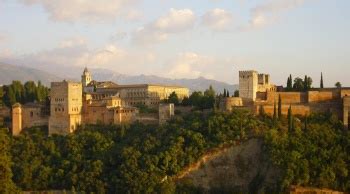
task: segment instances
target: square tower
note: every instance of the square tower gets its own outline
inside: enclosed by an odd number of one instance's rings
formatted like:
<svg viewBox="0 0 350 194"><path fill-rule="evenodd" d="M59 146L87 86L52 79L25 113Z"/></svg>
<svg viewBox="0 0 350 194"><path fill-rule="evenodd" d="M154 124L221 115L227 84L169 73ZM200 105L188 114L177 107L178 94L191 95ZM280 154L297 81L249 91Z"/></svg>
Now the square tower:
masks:
<svg viewBox="0 0 350 194"><path fill-rule="evenodd" d="M82 84L78 82L70 82L65 81L61 82L52 82L51 85L50 97L51 97L50 109L49 130L49 135L55 134L59 134L63 135L68 134L74 132L77 128L77 126L81 124L82 114L81 115L82 109Z"/></svg>
<svg viewBox="0 0 350 194"><path fill-rule="evenodd" d="M259 72L251 70L253 71L240 71L239 74L239 95L241 98L250 99L254 101L255 101L256 97L256 93L258 90L258 73Z"/></svg>

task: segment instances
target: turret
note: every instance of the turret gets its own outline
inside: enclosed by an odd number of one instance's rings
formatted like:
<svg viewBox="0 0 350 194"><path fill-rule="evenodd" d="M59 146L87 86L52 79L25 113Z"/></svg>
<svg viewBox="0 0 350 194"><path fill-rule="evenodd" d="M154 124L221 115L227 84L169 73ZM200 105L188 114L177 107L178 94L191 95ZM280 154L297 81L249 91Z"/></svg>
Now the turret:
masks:
<svg viewBox="0 0 350 194"><path fill-rule="evenodd" d="M92 81L92 77L90 72L88 71L87 67L85 67L82 77L81 83L82 81L82 86L85 87Z"/></svg>
<svg viewBox="0 0 350 194"><path fill-rule="evenodd" d="M19 135L22 130L22 109L21 104L17 103L15 103L12 107L12 135L15 136Z"/></svg>

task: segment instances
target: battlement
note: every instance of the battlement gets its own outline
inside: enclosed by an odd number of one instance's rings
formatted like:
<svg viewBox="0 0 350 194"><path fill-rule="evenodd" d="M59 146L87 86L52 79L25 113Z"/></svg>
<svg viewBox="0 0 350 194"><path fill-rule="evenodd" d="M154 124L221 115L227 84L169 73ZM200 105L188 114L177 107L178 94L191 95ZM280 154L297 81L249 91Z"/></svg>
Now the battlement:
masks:
<svg viewBox="0 0 350 194"><path fill-rule="evenodd" d="M249 70L247 71L239 71L239 77L248 76L250 76L254 74L258 74L258 72L254 70Z"/></svg>

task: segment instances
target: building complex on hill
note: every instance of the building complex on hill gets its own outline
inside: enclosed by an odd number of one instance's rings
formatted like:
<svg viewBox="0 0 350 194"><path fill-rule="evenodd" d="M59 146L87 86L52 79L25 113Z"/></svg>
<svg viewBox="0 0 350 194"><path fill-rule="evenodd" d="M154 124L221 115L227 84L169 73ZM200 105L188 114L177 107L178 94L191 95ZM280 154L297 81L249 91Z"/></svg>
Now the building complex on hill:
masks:
<svg viewBox="0 0 350 194"><path fill-rule="evenodd" d="M239 97L231 97L223 99L220 103L220 108L223 110L230 111L234 108L244 108L249 109L255 113L259 113L260 108L267 114L273 115L275 106L279 99L281 99L281 104L282 114L287 115L290 106L294 115L307 115L316 112L325 112L329 111L339 116L343 121L346 128L348 128L350 101L350 88L312 88L304 92L297 92L285 91L282 87L278 87L271 83L270 82L270 76L265 74L260 74L255 71L239 71Z"/></svg>
<svg viewBox="0 0 350 194"><path fill-rule="evenodd" d="M60 82L52 82L50 92L50 106L35 103L22 105L18 103L14 104L12 108L12 129L13 135L17 135L25 128L36 126L48 125L49 134L68 134L73 132L77 129L79 125L88 124L114 124L118 125L131 123L136 121L162 124L171 118L174 114L174 105L161 103L163 100L168 98L169 95L174 92L178 95L179 100L189 96L189 89L183 87L145 84L131 85L119 85L110 81L104 82L98 82L93 80L90 72L85 68L83 73L81 82L64 81ZM150 107L158 110L158 114L141 114L136 107L140 105Z"/></svg>

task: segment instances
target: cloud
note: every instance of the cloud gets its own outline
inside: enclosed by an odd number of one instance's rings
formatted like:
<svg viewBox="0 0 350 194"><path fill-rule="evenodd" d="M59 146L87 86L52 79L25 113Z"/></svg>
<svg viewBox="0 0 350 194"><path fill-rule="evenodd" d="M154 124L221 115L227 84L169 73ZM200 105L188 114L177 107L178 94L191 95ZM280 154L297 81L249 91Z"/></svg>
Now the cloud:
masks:
<svg viewBox="0 0 350 194"><path fill-rule="evenodd" d="M216 8L214 9L209 11L205 13L202 17L202 24L214 30L224 30L228 28L232 21L232 14L222 9Z"/></svg>
<svg viewBox="0 0 350 194"><path fill-rule="evenodd" d="M261 28L272 24L276 22L281 19L281 15L286 12L301 6L307 1L312 1L310 0L269 0L264 3L256 6L252 9L251 10L251 17L249 23L250 24L246 27L244 28L248 29L252 29Z"/></svg>
<svg viewBox="0 0 350 194"><path fill-rule="evenodd" d="M152 63L156 60L155 54L150 51L137 51L124 49L114 44L107 44L100 48L89 48L88 43L85 39L78 37L65 40L58 44L56 48L46 50L31 54L15 54L8 51L0 52L0 58L3 57L4 61L14 64L25 65L53 73L53 69L59 69L60 73L65 72L70 68L82 68L86 66L96 68L101 68L114 70L121 73L131 74L140 73L140 69L146 65Z"/></svg>
<svg viewBox="0 0 350 194"><path fill-rule="evenodd" d="M132 6L140 0L75 0L18 0L28 5L41 5L49 14L51 19L55 21L72 22L78 21L91 22L108 22L113 21L117 18L124 18L128 19L128 17L134 18L136 14L134 10L129 10L130 6Z"/></svg>
<svg viewBox="0 0 350 194"><path fill-rule="evenodd" d="M173 34L183 32L193 28L194 24L195 24L196 18L192 10L188 9L177 10L175 9L171 9L166 15L162 16L154 21L147 24L145 26L138 29L133 33L132 38L132 42L139 44L151 44L160 42L166 40L170 34Z"/></svg>
<svg viewBox="0 0 350 194"><path fill-rule="evenodd" d="M213 78L213 75L209 74L210 73L205 73L205 70L212 64L213 60L213 58L191 52L186 52L188 53L182 53L178 54L177 58L170 63L170 67L168 65L166 70L165 75L172 78L197 78L201 76L209 78Z"/></svg>

